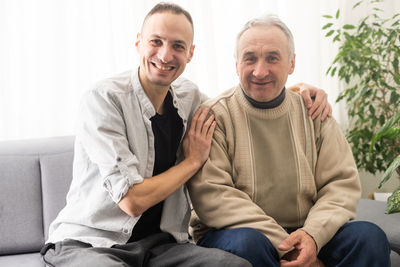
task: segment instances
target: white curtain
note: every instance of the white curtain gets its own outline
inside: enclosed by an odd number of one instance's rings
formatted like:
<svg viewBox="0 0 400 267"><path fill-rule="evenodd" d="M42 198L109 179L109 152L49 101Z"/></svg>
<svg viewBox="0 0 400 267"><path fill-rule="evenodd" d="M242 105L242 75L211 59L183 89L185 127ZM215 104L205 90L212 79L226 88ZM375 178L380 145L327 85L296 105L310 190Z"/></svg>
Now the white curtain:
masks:
<svg viewBox="0 0 400 267"><path fill-rule="evenodd" d="M136 67L138 60L134 44L145 14L159 1L150 0L0 0L0 140L43 137L74 134L74 123L77 117L77 109L82 93L97 81L122 71ZM325 76L325 72L337 51L321 30L326 21L321 15L334 14L339 7L345 10L342 14L344 20L354 21L357 16L351 11L351 7L356 1L343 0L331 1L309 0L172 0L191 12L194 20L196 48L194 58L183 75L197 83L202 91L212 98L238 83L233 55L236 34L247 20L264 13L276 13L287 24L294 34L296 50L296 68L294 74L289 77L288 85L301 81L313 84L329 92L329 100L333 105L340 86L337 80ZM400 4L398 0L389 0L384 2L388 13L399 12ZM338 106L334 104L334 115L341 120Z"/></svg>

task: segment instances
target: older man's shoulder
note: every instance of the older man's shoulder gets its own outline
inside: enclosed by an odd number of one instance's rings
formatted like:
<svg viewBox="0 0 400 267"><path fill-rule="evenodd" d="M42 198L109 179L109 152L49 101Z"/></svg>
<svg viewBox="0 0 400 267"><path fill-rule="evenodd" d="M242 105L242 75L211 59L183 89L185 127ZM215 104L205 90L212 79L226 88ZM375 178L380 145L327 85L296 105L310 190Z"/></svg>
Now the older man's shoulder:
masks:
<svg viewBox="0 0 400 267"><path fill-rule="evenodd" d="M237 87L232 87L224 92L218 96L214 98L209 99L202 104L202 107L209 108L213 109L215 106L221 105L225 105L225 101L233 96L235 92Z"/></svg>

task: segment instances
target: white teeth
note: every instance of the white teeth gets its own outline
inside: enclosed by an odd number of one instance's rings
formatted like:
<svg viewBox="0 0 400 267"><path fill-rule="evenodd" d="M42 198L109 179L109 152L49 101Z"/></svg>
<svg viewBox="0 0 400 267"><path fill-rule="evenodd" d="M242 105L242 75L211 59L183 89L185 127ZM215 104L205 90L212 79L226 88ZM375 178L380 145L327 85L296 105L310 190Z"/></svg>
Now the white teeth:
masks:
<svg viewBox="0 0 400 267"><path fill-rule="evenodd" d="M173 69L173 67L171 66L164 66L156 64L153 64L159 69L165 71L169 71Z"/></svg>

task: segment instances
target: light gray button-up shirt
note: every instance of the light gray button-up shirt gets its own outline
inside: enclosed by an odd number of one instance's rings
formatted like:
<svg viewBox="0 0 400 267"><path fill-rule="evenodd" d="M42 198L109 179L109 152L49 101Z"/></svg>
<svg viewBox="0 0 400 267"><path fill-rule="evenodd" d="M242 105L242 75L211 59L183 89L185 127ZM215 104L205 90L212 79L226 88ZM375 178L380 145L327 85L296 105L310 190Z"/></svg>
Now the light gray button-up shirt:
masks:
<svg viewBox="0 0 400 267"><path fill-rule="evenodd" d="M144 177L152 177L155 157L154 140L150 118L154 116L156 112L139 81L138 70L126 72L98 83L95 87L84 95L79 114L79 119L75 145L75 154L73 168L73 179L67 197L67 203L50 226L48 242L54 243L66 239L73 239L88 243L95 247L110 247L116 244L125 244L131 236L132 229L141 216L131 217L121 210L117 204L132 185L143 182ZM187 232L190 213L189 197L185 186L183 186L165 200L160 225L161 230L172 234L178 242L187 242L188 238ZM200 104L206 97L200 93L196 85L185 78L178 78L171 86L170 91L173 98L173 103L183 121L183 133L185 132L194 113ZM178 149L178 160L180 157L181 149Z"/></svg>

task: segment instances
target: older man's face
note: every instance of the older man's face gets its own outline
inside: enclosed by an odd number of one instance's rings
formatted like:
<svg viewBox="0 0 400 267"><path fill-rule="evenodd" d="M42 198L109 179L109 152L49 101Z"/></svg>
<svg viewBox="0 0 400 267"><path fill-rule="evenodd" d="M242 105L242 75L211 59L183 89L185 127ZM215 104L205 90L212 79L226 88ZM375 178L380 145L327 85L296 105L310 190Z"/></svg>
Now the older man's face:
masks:
<svg viewBox="0 0 400 267"><path fill-rule="evenodd" d="M275 26L256 26L245 31L239 40L237 50L237 56L236 69L242 86L247 95L253 99L260 102L265 102L270 101L277 97L281 92L286 83L288 75L294 72L295 60L295 54L289 59L288 39L281 29Z"/></svg>

